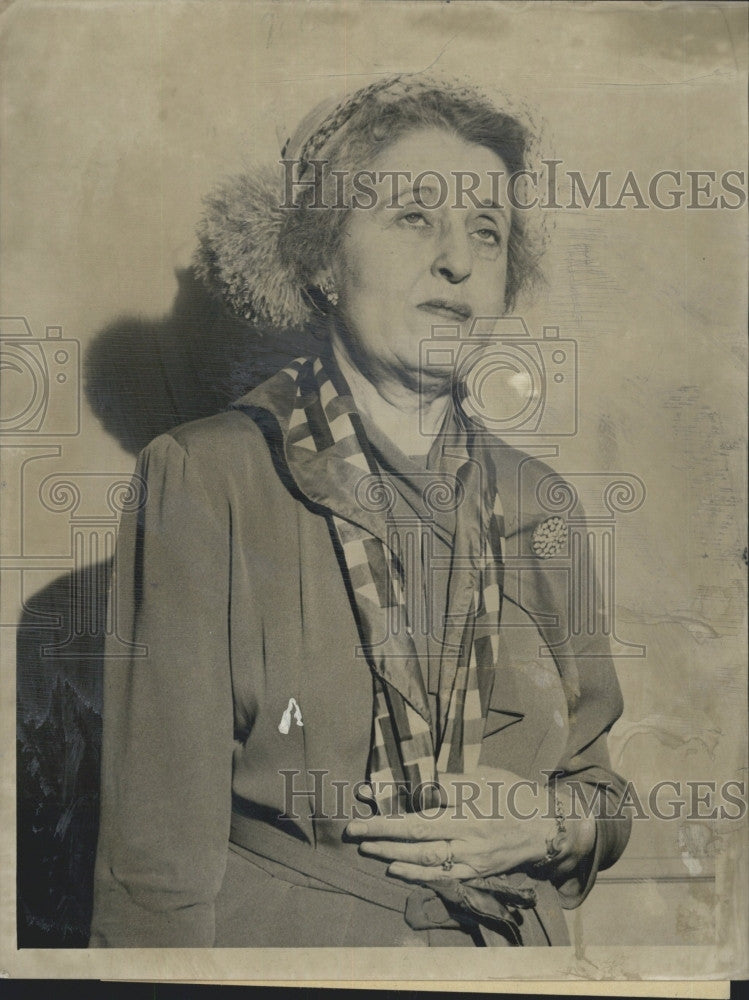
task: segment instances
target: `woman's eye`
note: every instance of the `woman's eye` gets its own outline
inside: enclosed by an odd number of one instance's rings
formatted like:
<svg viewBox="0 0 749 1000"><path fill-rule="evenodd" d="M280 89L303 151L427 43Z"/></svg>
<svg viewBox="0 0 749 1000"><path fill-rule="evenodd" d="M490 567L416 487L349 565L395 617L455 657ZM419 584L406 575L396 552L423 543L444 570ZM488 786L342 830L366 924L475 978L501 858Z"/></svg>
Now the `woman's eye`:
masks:
<svg viewBox="0 0 749 1000"><path fill-rule="evenodd" d="M412 227L419 227L429 225L423 213L419 212L409 212L401 217L401 221L406 223Z"/></svg>
<svg viewBox="0 0 749 1000"><path fill-rule="evenodd" d="M474 232L474 236L478 237L481 242L498 246L501 242L500 235L495 229L484 228Z"/></svg>

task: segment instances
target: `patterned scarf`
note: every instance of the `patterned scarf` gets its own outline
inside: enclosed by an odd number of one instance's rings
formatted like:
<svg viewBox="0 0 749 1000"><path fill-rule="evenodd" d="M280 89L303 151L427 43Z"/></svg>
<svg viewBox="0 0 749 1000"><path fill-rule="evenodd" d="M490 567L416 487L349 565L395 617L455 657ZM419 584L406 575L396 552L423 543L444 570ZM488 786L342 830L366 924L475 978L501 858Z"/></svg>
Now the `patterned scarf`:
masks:
<svg viewBox="0 0 749 1000"><path fill-rule="evenodd" d="M335 476L338 462L338 481L345 477L355 490L352 519L330 512L331 532L345 573L362 642L362 651L372 671L374 688L372 738L367 778L380 811L426 808L439 803L438 778L446 772L465 773L478 765L486 713L479 694L481 672L491 675L497 661L502 588L503 517L490 458L477 437L461 430L450 453L458 456L456 525L440 664L438 719L433 720L412 634L404 591L404 564L395 533L387 528L388 477L375 459L351 394L337 369L318 358L298 358L283 370L295 383L294 406L290 416L286 444L287 459L309 464L310 452L326 460L326 475Z"/></svg>

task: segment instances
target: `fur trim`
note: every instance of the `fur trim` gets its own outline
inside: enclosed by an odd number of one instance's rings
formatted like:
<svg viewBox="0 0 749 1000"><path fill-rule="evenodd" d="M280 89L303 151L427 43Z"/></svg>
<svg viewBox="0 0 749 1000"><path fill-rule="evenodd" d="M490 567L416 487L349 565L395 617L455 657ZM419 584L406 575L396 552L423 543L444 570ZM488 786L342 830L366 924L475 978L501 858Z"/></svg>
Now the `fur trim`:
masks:
<svg viewBox="0 0 749 1000"><path fill-rule="evenodd" d="M284 330L301 328L310 319L311 310L295 265L282 251L284 234L289 210L282 208L282 176L278 165L270 165L226 180L204 199L205 213L198 230L199 241L194 264L196 273L216 296L226 302L232 311L261 329Z"/></svg>
<svg viewBox="0 0 749 1000"><path fill-rule="evenodd" d="M290 208L281 208L285 181L280 164L272 164L229 178L204 200L206 211L198 229L199 242L194 262L195 271L215 297L225 303L234 314L250 322L258 331L297 333L325 312L324 300L319 307L309 278L318 272L315 261L322 261L323 235L318 226L320 219L306 220ZM408 74L381 80L358 91L330 109L330 102L308 115L289 144L301 164L321 152L330 138L345 129L353 115L371 100L396 102L407 94L413 97L444 94L465 103L475 102L513 117L525 130L524 163L526 170L515 190L521 204L529 204L528 176L543 176L539 135L546 130L526 106L503 97L501 107L472 86L419 74ZM546 246L555 217L546 211L522 219L522 235L512 246L506 305L510 310L521 287L531 286L539 275L538 261Z"/></svg>

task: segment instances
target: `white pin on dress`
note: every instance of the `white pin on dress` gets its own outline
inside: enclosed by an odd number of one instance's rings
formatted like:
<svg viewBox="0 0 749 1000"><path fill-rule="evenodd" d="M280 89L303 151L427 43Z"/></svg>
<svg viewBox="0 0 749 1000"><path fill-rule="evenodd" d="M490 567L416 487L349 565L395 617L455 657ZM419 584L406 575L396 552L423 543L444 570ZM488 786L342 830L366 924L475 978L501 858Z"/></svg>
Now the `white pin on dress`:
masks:
<svg viewBox="0 0 749 1000"><path fill-rule="evenodd" d="M290 730L292 718L292 713L295 722L297 726L303 726L301 711L297 701L292 697L289 701L288 705L283 714L278 727L279 732L284 735L288 734Z"/></svg>

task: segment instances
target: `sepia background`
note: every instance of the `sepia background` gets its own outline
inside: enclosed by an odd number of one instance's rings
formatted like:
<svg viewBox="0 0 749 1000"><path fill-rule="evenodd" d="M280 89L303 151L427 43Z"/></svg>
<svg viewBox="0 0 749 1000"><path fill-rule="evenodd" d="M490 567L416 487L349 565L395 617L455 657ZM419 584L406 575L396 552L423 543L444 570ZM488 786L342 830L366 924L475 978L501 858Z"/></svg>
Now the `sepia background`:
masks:
<svg viewBox="0 0 749 1000"><path fill-rule="evenodd" d="M539 108L548 125L546 154L589 181L608 170L616 192L630 170L644 186L660 170L746 171L746 8L744 4L318 3L141 2L11 4L2 15L2 135L0 319L2 362L2 586L3 696L14 699L15 625L18 629L19 943L30 948L84 946L96 813L102 635L110 628L101 603L117 522L137 451L168 426L214 411L229 402L237 360L250 355L256 381L273 369L279 348L224 316L196 285L189 270L202 198L221 177L279 157L280 147L310 106L390 73L427 69L470 78L490 91L509 92ZM626 711L610 735L614 767L646 794L657 781L746 781L745 538L746 210L635 208L555 211L544 288L516 308L536 338L550 325L578 345L577 433L522 438L574 482L641 481L642 502L603 516L615 540L615 651ZM746 824L717 819L662 821L637 821L624 859L605 874L581 909L568 914L574 950L556 970L558 977L624 978L644 973L640 948L708 947L722 971L746 968ZM12 890L16 859L12 754L3 756L3 885ZM6 892L2 926L14 940L14 892ZM638 945L629 959L615 950Z"/></svg>

